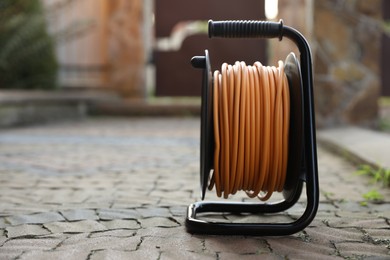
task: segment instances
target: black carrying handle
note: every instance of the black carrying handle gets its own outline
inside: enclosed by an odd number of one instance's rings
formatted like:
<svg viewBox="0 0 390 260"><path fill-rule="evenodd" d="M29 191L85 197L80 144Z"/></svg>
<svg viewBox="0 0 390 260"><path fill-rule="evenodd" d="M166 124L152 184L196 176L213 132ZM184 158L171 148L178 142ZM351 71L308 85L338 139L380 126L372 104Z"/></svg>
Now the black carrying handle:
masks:
<svg viewBox="0 0 390 260"><path fill-rule="evenodd" d="M208 20L208 27L209 37L238 38L279 38L279 40L282 40L283 34L283 22L281 19L279 22L261 21L250 20L230 21L218 21Z"/></svg>

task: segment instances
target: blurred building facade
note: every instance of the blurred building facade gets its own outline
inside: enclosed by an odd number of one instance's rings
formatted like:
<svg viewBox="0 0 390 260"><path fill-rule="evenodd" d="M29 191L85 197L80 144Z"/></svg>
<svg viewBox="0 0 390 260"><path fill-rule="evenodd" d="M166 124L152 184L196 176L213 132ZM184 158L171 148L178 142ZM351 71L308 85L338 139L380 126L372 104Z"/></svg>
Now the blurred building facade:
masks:
<svg viewBox="0 0 390 260"><path fill-rule="evenodd" d="M124 96L143 97L144 93L145 56L144 49L146 40L144 29L144 4L149 1L134 0L43 0L46 6L49 23L49 30L57 39L57 55L60 67L59 76L59 84L63 87L83 88L88 87L100 87L114 89Z"/></svg>
<svg viewBox="0 0 390 260"><path fill-rule="evenodd" d="M313 53L315 78L315 94L318 125L323 127L347 124L351 123L366 126L374 126L378 113L377 101L382 89L381 69L383 69L383 47L381 43L383 35L382 12L386 1L376 0L330 0L326 1L300 0L295 1L279 0L279 13L275 20L283 19L285 24L297 28L309 40ZM185 12L169 5L167 0L43 0L54 15L49 15L51 31L57 31L78 21L74 26L89 27L78 36L58 43L57 52L61 67L60 82L63 86L82 87L94 87L99 86L114 89L126 97L145 98L150 80L146 78L146 67L159 59L164 51L164 44L156 33L156 13L162 10L165 4L168 11L165 16L179 16ZM276 44L268 42L267 47L258 45L268 54L268 64L274 65L276 60L285 58L290 51L298 52L286 41ZM197 4L204 6L197 11L204 9L210 19L237 19L233 17L213 14L211 1L196 1ZM246 19L248 11L235 5L233 13ZM189 19L181 18L177 25L172 27L171 34L186 22L194 20L193 14ZM254 7L259 19L264 19L264 8ZM206 33L201 27L198 33L190 33L187 38ZM176 77L182 74L178 73L162 73L168 77ZM56 9L55 6L67 2L66 7ZM230 1L234 4L243 5L242 1ZM264 0L253 3L264 5ZM252 14L247 19L257 19ZM203 53L192 53L197 56ZM190 65L186 64L179 65L183 67ZM195 92L188 95L199 95ZM184 44L187 39L181 39ZM204 15L199 15L202 20Z"/></svg>

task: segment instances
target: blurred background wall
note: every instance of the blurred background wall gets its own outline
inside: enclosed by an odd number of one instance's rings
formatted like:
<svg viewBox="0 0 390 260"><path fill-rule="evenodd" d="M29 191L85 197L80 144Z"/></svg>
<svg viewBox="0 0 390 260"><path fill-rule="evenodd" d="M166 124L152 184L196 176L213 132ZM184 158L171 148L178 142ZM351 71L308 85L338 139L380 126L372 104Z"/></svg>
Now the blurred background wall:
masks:
<svg viewBox="0 0 390 260"><path fill-rule="evenodd" d="M59 64L59 84L64 87L80 88L85 87L106 87L113 88L125 96L144 96L145 57L144 52L144 33L146 29L144 25L144 1L138 0L51 0L43 0L47 9L49 31L58 38L56 52Z"/></svg>
<svg viewBox="0 0 390 260"><path fill-rule="evenodd" d="M326 127L350 124L373 127L377 126L379 112L378 101L381 97L390 95L390 77L388 71L390 64L389 20L390 6L389 1L382 0L299 0L295 1L283 0L276 1L252 0L241 1L231 0L201 0L197 1L181 0L40 0L44 3L49 33L54 37L55 51L58 62L58 83L61 88L83 89L88 88L114 90L126 99L146 101L152 97L199 97L201 80L200 72L190 68L189 59L195 55L202 55L206 48L210 50L212 64L215 70L224 61L232 63L236 60L243 60L249 63L258 60L265 64L274 65L278 59L284 60L290 50L299 53L287 39L281 42L273 40L220 40L207 38L207 19L235 19L284 20L284 24L297 28L310 42L313 55L317 122L319 127Z"/></svg>
<svg viewBox="0 0 390 260"><path fill-rule="evenodd" d="M349 124L374 127L378 124L378 100L380 96L389 95L390 81L384 72L389 65L382 63L390 58L388 54L389 44L385 44L382 39L388 39L388 33L386 29L386 24L382 19L382 15L390 12L388 1L375 0L371 1L357 0L322 0L318 1L306 0L293 1L279 0L279 12L278 17L283 19L285 23L294 27L301 31L311 44L314 66L314 77L317 124L321 127L328 127ZM285 53L292 48L288 44L274 48L274 56L278 53Z"/></svg>
<svg viewBox="0 0 390 260"><path fill-rule="evenodd" d="M390 47L385 45L381 46L381 40L384 32L381 20L382 14L382 1L378 0L366 1L359 0L357 1L316 1L314 5L314 21L315 57L315 77L318 123L324 126L328 126L340 124L354 124L370 126L375 126L378 116L378 98L390 86L384 80L381 86L381 55Z"/></svg>

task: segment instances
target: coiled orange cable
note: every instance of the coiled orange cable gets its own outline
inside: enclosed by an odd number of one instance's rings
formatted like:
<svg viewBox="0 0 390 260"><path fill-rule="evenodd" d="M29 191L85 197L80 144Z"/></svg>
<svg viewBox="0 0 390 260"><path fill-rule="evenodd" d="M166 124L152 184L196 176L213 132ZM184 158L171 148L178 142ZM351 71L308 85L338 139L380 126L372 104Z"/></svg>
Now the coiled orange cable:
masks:
<svg viewBox="0 0 390 260"><path fill-rule="evenodd" d="M248 66L243 62L237 62L233 65L223 64L220 71L214 71L213 100L214 134L215 138L214 163L214 170L209 187L210 191L215 186L217 195L221 197L223 192L224 199L240 190L245 191L250 198L257 197L264 201L268 200L275 191L282 192L286 178L288 154L288 144L290 109L290 102L288 82L284 70L283 62L279 60L278 67L263 66L258 62ZM260 192L264 192L266 195L260 196Z"/></svg>

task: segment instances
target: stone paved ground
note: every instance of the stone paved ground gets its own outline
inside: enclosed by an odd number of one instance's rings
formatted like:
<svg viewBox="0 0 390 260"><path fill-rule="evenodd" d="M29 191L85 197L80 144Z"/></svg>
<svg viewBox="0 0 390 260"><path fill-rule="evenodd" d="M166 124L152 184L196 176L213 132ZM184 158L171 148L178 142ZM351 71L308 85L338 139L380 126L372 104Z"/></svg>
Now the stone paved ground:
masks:
<svg viewBox="0 0 390 260"><path fill-rule="evenodd" d="M355 168L319 147L319 164L321 192L321 203L317 217L308 228L298 234L282 237L260 237L190 235L183 226L186 206L199 199L198 171L199 165L199 119L140 119L98 118L76 123L65 123L0 131L0 259L237 259L318 259L349 258L390 259L390 191L376 187L385 197L386 203L361 205L362 195L373 188L367 178L353 174ZM223 216L225 221L291 221L302 213L305 203L305 198L287 212L266 218L259 216ZM212 191L205 196L210 200L216 199Z"/></svg>

